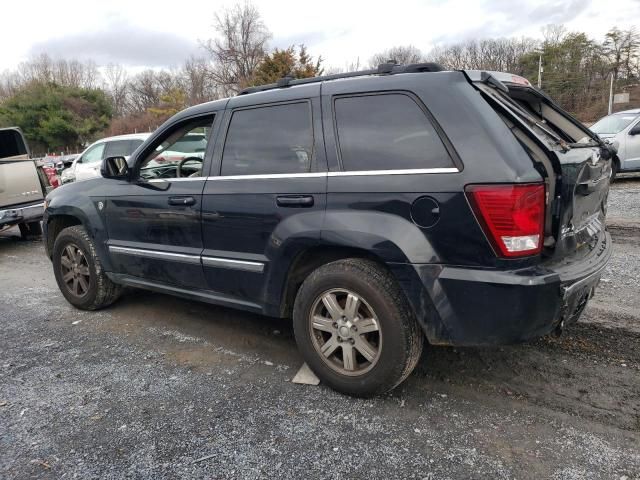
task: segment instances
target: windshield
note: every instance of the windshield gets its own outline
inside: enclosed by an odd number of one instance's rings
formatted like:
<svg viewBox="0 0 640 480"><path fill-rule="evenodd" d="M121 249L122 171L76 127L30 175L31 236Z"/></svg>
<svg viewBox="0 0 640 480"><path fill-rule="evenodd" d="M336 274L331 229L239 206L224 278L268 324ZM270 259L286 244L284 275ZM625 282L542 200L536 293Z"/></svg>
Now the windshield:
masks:
<svg viewBox="0 0 640 480"><path fill-rule="evenodd" d="M598 134L616 134L623 130L638 117L638 115L620 114L615 114L603 118L590 127L592 131Z"/></svg>

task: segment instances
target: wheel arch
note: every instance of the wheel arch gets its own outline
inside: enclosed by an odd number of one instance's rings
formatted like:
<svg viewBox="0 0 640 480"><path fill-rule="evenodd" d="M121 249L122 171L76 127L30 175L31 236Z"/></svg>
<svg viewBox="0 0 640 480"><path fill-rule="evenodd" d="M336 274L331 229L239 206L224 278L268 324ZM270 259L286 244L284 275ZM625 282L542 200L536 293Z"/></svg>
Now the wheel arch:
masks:
<svg viewBox="0 0 640 480"><path fill-rule="evenodd" d="M85 225L78 216L70 214L60 214L56 215L51 215L46 218L46 235L45 248L50 259L53 253L53 247L56 239L62 230L69 227L77 225Z"/></svg>
<svg viewBox="0 0 640 480"><path fill-rule="evenodd" d="M289 265L285 275L279 283L278 291L274 292L279 300L277 315L284 318L290 318L292 313L294 301L299 288L310 273L323 265L339 260L349 258L360 258L372 260L388 269L383 259L366 249L348 246L328 245L318 245L302 250L295 255Z"/></svg>

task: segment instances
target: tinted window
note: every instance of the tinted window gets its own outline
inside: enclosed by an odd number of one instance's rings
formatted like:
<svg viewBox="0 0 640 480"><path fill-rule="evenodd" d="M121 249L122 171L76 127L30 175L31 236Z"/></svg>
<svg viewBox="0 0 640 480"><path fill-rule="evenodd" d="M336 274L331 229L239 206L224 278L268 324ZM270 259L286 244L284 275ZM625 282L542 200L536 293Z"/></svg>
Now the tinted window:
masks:
<svg viewBox="0 0 640 480"><path fill-rule="evenodd" d="M335 99L335 114L343 169L348 171L369 170L409 169L444 167L452 167L452 162L433 126L418 104L407 95L399 94L384 94L342 98Z"/></svg>
<svg viewBox="0 0 640 480"><path fill-rule="evenodd" d="M306 102L293 104L280 105L236 111L232 116L223 153L222 168L222 175L267 174L310 172L311 165L313 140L310 105Z"/></svg>
<svg viewBox="0 0 640 480"><path fill-rule="evenodd" d="M131 155L136 148L141 144L142 144L142 140L118 140L108 142L105 153L105 157L118 156L123 156L127 157Z"/></svg>

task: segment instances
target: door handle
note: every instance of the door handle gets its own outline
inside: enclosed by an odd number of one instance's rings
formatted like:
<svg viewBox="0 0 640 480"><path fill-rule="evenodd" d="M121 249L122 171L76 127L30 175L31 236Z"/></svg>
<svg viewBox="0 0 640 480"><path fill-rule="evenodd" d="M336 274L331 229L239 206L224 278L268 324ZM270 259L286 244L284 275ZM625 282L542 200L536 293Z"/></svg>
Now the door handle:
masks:
<svg viewBox="0 0 640 480"><path fill-rule="evenodd" d="M176 196L172 197L169 197L168 202L169 205L176 206L191 206L195 204L196 202L195 198L191 196Z"/></svg>
<svg viewBox="0 0 640 480"><path fill-rule="evenodd" d="M314 196L296 195L290 196L277 196L276 201L277 205L281 207L310 207L314 205Z"/></svg>

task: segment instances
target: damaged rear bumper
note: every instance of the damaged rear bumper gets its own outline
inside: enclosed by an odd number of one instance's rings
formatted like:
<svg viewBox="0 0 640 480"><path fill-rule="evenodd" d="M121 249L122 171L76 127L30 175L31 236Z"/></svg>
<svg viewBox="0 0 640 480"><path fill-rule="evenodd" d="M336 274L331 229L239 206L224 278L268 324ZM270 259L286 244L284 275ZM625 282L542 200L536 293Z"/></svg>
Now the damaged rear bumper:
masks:
<svg viewBox="0 0 640 480"><path fill-rule="evenodd" d="M436 344L479 346L518 343L542 336L576 321L591 297L610 258L612 251L611 236L603 230L596 244L589 254L579 260L558 265L545 264L512 271L485 270L435 265L411 265L421 285L416 286L410 271L400 272L400 281L430 342Z"/></svg>

